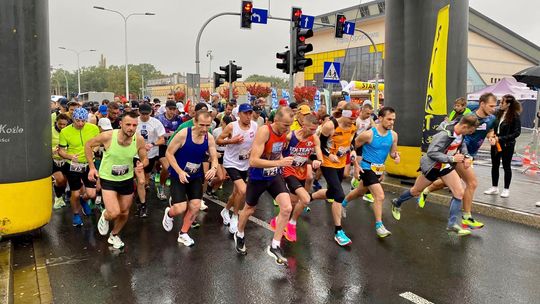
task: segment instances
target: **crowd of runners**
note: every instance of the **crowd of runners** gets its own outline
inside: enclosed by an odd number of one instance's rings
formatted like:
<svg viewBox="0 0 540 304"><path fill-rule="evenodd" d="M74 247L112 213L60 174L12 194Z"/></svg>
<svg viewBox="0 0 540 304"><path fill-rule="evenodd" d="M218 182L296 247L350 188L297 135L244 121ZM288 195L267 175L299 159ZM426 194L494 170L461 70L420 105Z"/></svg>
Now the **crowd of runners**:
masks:
<svg viewBox="0 0 540 304"><path fill-rule="evenodd" d="M73 226L83 226L85 216L93 215L93 209L99 209L98 230L114 248L122 249L121 231L127 222L132 203L136 201L136 217L148 217L148 194L156 195L157 199L170 202L165 210L152 209L163 214L162 224L165 231L171 232L176 217L182 221L177 241L191 247L196 243L189 235L189 230L200 225L196 220L199 211L207 209L202 194L211 196L226 183L232 183L232 191L220 215L233 236L236 252L247 254L247 221L256 209L262 194L269 193L279 211L269 222L274 232L266 251L279 265L287 265L287 258L281 246L283 236L289 243L297 240L296 225L313 200L325 200L332 204L333 236L339 246L347 246L352 242L343 229L348 203L360 196L372 203L374 218L373 229L378 238L391 236L382 219L385 195L382 185L387 160L399 165L398 135L393 129L398 113L392 107L384 106L375 113L371 102L357 103L342 101L327 114L324 104L315 112L308 102L290 104L285 100L280 100L278 108L269 112L265 98L254 99L238 105L234 99L224 103L218 94L213 94L209 101L181 103L175 100L171 93L163 104L158 99L126 102L104 100L100 103L81 103L64 99L51 103L52 113L54 209L62 208L68 200L73 214ZM483 228L483 224L472 217L472 199L478 184L473 167L473 160L485 138L494 146L499 140L493 131L496 121L494 114L497 104L495 96L489 93L481 96L478 110L467 113L458 99L453 113L435 136L419 164L419 175L413 187L391 202L392 217L400 221L402 204L415 196L419 207L423 208L429 193L447 186L452 193L447 230L460 236L469 235L473 229ZM343 181L350 178L353 191L344 191ZM156 191L147 191L156 184ZM318 181L326 180L324 188Z"/></svg>

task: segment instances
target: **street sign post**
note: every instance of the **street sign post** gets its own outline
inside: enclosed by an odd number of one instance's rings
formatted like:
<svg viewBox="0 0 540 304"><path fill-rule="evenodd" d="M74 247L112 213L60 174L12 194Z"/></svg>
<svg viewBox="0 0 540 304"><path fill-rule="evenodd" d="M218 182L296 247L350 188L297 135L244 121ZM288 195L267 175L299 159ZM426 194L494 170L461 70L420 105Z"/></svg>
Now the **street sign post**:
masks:
<svg viewBox="0 0 540 304"><path fill-rule="evenodd" d="M300 21L300 27L304 29L312 29L314 24L315 17L314 16L302 15Z"/></svg>
<svg viewBox="0 0 540 304"><path fill-rule="evenodd" d="M268 16L268 11L263 9L252 8L251 23L267 24Z"/></svg>
<svg viewBox="0 0 540 304"><path fill-rule="evenodd" d="M324 74L323 81L325 83L339 83L340 81L340 63L338 62L324 62L324 67L323 76Z"/></svg>
<svg viewBox="0 0 540 304"><path fill-rule="evenodd" d="M355 22L345 22L344 27L344 33L348 35L354 35L355 29Z"/></svg>

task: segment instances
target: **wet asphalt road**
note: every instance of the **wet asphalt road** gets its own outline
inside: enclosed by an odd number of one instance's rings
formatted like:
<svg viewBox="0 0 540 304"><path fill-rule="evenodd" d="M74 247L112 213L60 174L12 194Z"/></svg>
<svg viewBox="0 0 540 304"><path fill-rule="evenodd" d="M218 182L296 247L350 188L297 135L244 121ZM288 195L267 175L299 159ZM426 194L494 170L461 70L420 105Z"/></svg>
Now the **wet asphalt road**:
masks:
<svg viewBox="0 0 540 304"><path fill-rule="evenodd" d="M540 230L485 217L477 217L486 223L486 227L463 239L448 235L444 228L448 210L443 206L427 204L425 209L418 209L412 201L403 206L401 222L397 222L391 217L388 195L384 210L384 223L393 235L383 240L377 239L373 228L374 222L370 206L361 200L351 203L343 226L353 242L348 248L341 248L333 240L330 204L320 201L312 202L312 212L303 215L298 225L298 242L293 245L284 241L285 254L289 257L289 268L278 266L263 250L271 242L272 232L251 221L246 230L247 256L240 256L235 252L232 237L222 223L219 214L221 207L208 201L209 210L198 215L203 226L189 233L196 243L189 249L176 242L180 221L176 218L173 232L166 233L160 225L166 202L150 201L150 217L144 220L131 216L121 236L126 245L123 251L113 250L96 230L97 217L85 217L83 228L72 228L69 208L54 211L52 220L42 231L41 237L34 238L34 246L40 246L46 257L46 262L55 303L412 303L399 295L408 291L434 303L540 303ZM254 216L267 222L276 211L266 193Z"/></svg>

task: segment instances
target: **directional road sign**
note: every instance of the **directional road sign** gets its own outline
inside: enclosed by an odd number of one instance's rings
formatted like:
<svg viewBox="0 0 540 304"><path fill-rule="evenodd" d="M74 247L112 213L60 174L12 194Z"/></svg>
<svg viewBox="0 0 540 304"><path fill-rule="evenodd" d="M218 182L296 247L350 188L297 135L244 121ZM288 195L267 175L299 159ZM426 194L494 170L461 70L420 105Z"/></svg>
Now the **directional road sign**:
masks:
<svg viewBox="0 0 540 304"><path fill-rule="evenodd" d="M350 35L354 35L355 27L355 22L345 22L344 27L344 33Z"/></svg>
<svg viewBox="0 0 540 304"><path fill-rule="evenodd" d="M252 10L252 14L251 19L252 23L267 24L268 15L268 11L267 10L254 8Z"/></svg>
<svg viewBox="0 0 540 304"><path fill-rule="evenodd" d="M304 29L312 29L314 24L314 16L302 15L301 18L300 23L300 27Z"/></svg>
<svg viewBox="0 0 540 304"><path fill-rule="evenodd" d="M323 81L325 83L340 83L340 63L338 62L324 62L324 69L323 76L324 74Z"/></svg>

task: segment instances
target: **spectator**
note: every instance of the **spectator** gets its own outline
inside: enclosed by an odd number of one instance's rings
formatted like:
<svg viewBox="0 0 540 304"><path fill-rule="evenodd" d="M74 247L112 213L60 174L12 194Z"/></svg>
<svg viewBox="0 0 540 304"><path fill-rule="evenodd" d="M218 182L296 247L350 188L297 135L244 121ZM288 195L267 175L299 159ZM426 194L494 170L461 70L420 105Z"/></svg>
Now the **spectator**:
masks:
<svg viewBox="0 0 540 304"><path fill-rule="evenodd" d="M259 127L263 125L264 125L265 121L263 117L261 115L262 109L260 106L256 105L254 106L253 107L253 111L252 120L256 122L258 126Z"/></svg>

